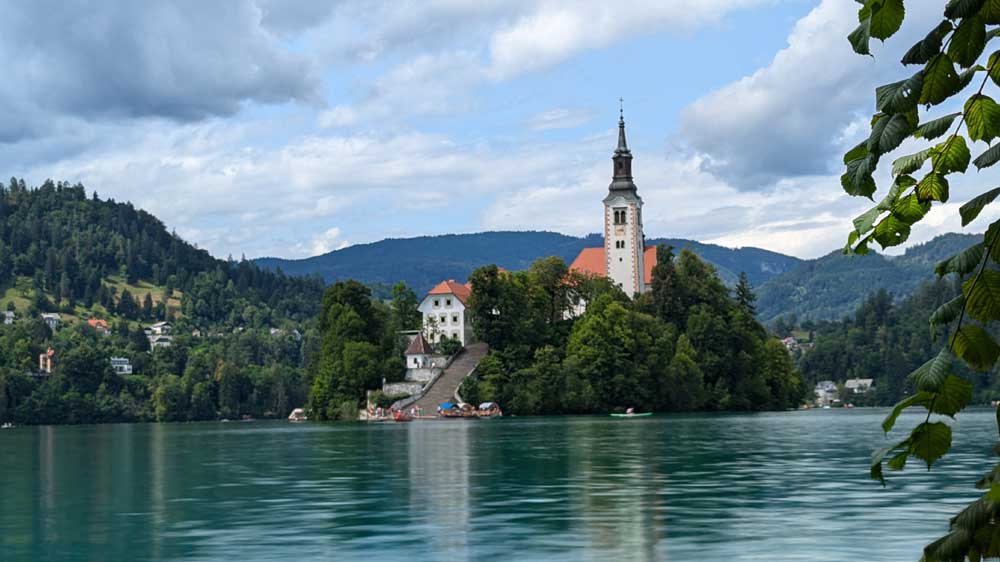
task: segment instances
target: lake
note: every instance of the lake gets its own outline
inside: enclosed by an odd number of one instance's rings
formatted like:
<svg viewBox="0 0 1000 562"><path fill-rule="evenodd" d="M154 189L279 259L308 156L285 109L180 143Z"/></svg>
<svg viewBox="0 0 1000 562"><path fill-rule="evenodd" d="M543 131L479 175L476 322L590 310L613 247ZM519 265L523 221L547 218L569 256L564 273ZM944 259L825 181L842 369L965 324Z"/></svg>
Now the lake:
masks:
<svg viewBox="0 0 1000 562"><path fill-rule="evenodd" d="M977 493L972 485L993 463L990 450L996 436L992 409L960 415L952 454L931 473L913 464L907 473L891 473L887 489L867 479L869 451L884 442L879 426L883 410L817 411L747 415L680 415L628 420L594 417L449 420L396 424L203 423L20 428L0 431L0 561L340 561L619 560L916 561L922 545L945 532L948 518ZM910 427L918 417L903 417L901 427Z"/></svg>

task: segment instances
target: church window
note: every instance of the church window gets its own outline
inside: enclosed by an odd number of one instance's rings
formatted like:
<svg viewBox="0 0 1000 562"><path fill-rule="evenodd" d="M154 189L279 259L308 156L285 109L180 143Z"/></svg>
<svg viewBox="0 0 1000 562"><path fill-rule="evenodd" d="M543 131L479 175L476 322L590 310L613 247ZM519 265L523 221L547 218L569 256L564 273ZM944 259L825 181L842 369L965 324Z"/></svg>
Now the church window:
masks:
<svg viewBox="0 0 1000 562"><path fill-rule="evenodd" d="M615 208L614 211L614 225L624 225L626 222L626 208Z"/></svg>

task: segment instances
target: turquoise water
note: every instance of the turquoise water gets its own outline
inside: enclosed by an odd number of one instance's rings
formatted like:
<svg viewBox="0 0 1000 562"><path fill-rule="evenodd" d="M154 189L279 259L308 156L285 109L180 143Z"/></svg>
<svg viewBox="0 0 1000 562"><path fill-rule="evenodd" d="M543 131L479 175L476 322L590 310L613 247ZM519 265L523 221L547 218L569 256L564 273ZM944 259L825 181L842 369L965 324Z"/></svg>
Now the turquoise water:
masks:
<svg viewBox="0 0 1000 562"><path fill-rule="evenodd" d="M358 424L216 423L22 428L0 431L0 561L348 561L355 560L462 561L496 560L869 561L918 559L921 546L945 531L948 517L976 493L971 484L988 468L995 435L992 410L973 411L959 418L954 453L933 472L918 469L892 477L886 490L866 478L870 450L883 442L878 424L884 412L853 410L741 415L694 415L622 420L601 417L431 421L408 424Z"/></svg>

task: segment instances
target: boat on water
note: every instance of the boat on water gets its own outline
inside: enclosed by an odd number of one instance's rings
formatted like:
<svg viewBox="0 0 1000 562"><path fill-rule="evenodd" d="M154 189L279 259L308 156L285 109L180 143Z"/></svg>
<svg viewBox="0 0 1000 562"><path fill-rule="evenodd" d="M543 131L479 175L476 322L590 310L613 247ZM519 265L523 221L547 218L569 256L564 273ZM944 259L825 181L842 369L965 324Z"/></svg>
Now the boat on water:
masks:
<svg viewBox="0 0 1000 562"><path fill-rule="evenodd" d="M493 402L485 402L480 404L476 412L476 416L479 418L491 418L502 417L503 413L497 404Z"/></svg>
<svg viewBox="0 0 1000 562"><path fill-rule="evenodd" d="M288 417L288 422L302 422L307 421L307 417L303 408L295 408Z"/></svg>
<svg viewBox="0 0 1000 562"><path fill-rule="evenodd" d="M0 429L10 429L14 428L14 427L13 423L7 422L0 426Z"/></svg>
<svg viewBox="0 0 1000 562"><path fill-rule="evenodd" d="M614 413L610 414L611 417L620 418L629 418L646 417L654 415L652 412L645 412L643 413Z"/></svg>
<svg viewBox="0 0 1000 562"><path fill-rule="evenodd" d="M393 420L396 422L411 422L414 418L409 414L400 410L396 410L393 415Z"/></svg>

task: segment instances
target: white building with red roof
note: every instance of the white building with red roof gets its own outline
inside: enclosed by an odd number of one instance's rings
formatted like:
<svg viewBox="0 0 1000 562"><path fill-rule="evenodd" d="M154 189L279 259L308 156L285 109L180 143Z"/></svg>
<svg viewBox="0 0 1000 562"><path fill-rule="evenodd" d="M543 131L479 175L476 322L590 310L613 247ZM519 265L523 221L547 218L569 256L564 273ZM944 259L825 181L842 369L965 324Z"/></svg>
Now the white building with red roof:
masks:
<svg viewBox="0 0 1000 562"><path fill-rule="evenodd" d="M604 247L584 248L571 264L570 269L584 274L609 278L630 296L644 292L650 288L652 270L656 263L656 247L646 247L642 224L642 200L633 181L631 170L632 155L627 146L624 120L621 114L619 122L619 132L618 145L613 155L614 171L608 194L604 199Z"/></svg>
<svg viewBox="0 0 1000 562"><path fill-rule="evenodd" d="M470 315L467 310L472 291L470 285L458 283L452 279L440 283L430 290L418 307L423 317L423 335L429 343L436 343L449 338L460 341L464 347L472 341L473 334Z"/></svg>

